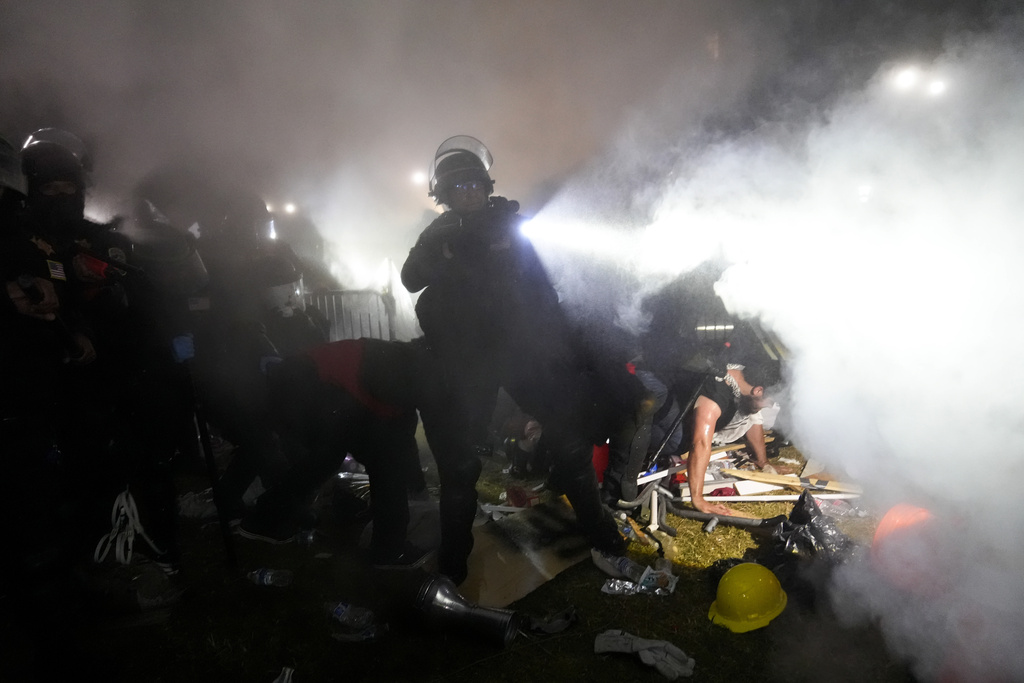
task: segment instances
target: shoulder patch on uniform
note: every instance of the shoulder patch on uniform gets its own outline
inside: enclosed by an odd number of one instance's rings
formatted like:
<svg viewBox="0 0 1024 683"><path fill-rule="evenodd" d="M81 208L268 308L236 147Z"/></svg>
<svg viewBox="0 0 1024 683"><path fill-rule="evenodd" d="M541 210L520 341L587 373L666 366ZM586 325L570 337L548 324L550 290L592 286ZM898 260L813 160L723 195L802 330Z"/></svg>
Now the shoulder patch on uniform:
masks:
<svg viewBox="0 0 1024 683"><path fill-rule="evenodd" d="M34 243L37 247L47 255L54 255L55 251L50 244L38 236L30 238L30 241Z"/></svg>
<svg viewBox="0 0 1024 683"><path fill-rule="evenodd" d="M66 281L66 277L63 263L48 259L46 261L51 279Z"/></svg>

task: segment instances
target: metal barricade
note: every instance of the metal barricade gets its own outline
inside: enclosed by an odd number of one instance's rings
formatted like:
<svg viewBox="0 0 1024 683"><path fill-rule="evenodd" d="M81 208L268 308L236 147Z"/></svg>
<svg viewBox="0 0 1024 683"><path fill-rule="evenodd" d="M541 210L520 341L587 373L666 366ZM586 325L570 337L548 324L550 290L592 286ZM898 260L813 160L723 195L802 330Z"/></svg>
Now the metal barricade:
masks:
<svg viewBox="0 0 1024 683"><path fill-rule="evenodd" d="M306 294L306 305L317 309L329 322L329 341L335 341L365 337L388 340L395 340L394 317L395 306L393 298L389 294L374 290L336 290Z"/></svg>

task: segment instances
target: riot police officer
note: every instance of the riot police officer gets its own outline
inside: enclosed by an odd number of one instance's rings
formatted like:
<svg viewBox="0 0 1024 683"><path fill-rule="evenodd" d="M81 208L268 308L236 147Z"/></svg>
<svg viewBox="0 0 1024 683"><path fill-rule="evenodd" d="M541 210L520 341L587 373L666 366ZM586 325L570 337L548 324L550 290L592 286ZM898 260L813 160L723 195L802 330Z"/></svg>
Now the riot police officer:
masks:
<svg viewBox="0 0 1024 683"><path fill-rule="evenodd" d="M79 329L71 306L63 263L57 260L50 245L27 229L24 223L25 182L18 153L6 140L0 138L0 275L5 287L0 299L0 442L5 484L0 500L0 532L5 540L4 562L0 563L0 580L5 588L5 606L18 626L15 644L36 677L59 679L74 675L65 668L68 661L82 662L70 628L78 588L72 574L80 537L77 521L76 482L67 465L69 429L66 419L69 409L63 383L69 371L92 360L91 347L85 336L71 333ZM18 678L16 662L9 674Z"/></svg>
<svg viewBox="0 0 1024 683"><path fill-rule="evenodd" d="M437 150L430 179L430 197L449 208L423 231L401 270L403 283L411 293L422 291L416 305L417 316L434 361L421 414L427 439L438 465L441 482L442 543L438 557L440 570L459 584L467 575L466 561L473 545L471 526L477 509L475 484L482 468L474 448L485 441L499 386L503 386L522 409L543 423L557 453L551 475L552 484L566 493L589 540L602 550L621 552L625 546L607 510L601 507L590 448L623 421L630 419L640 391L619 363L606 363L586 350L559 306L558 297L533 246L522 233L518 202L492 195L494 182L488 173L493 157L481 141L465 135L446 140Z"/></svg>

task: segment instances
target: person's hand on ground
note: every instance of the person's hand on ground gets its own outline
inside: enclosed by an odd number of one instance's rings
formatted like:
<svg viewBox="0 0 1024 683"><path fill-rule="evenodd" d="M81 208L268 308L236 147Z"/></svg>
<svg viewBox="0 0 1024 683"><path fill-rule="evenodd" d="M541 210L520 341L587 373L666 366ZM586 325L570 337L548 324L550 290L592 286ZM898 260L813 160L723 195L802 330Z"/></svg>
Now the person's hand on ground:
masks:
<svg viewBox="0 0 1024 683"><path fill-rule="evenodd" d="M709 502L703 498L699 499L694 498L691 502L698 511L710 514L724 516L734 516L736 512L723 505Z"/></svg>

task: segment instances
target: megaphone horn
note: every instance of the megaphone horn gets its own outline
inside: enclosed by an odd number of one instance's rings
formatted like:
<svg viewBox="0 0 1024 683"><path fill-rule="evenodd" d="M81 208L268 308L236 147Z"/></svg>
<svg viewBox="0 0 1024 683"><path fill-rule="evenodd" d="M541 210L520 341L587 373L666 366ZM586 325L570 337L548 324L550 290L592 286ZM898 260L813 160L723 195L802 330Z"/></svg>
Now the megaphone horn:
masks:
<svg viewBox="0 0 1024 683"><path fill-rule="evenodd" d="M445 576L437 575L431 577L421 585L417 596L416 605L432 622L449 625L462 629L471 629L477 633L483 633L497 644L504 646L511 642L518 631L519 618L516 612L503 609L482 607L472 603L459 593L453 582Z"/></svg>

